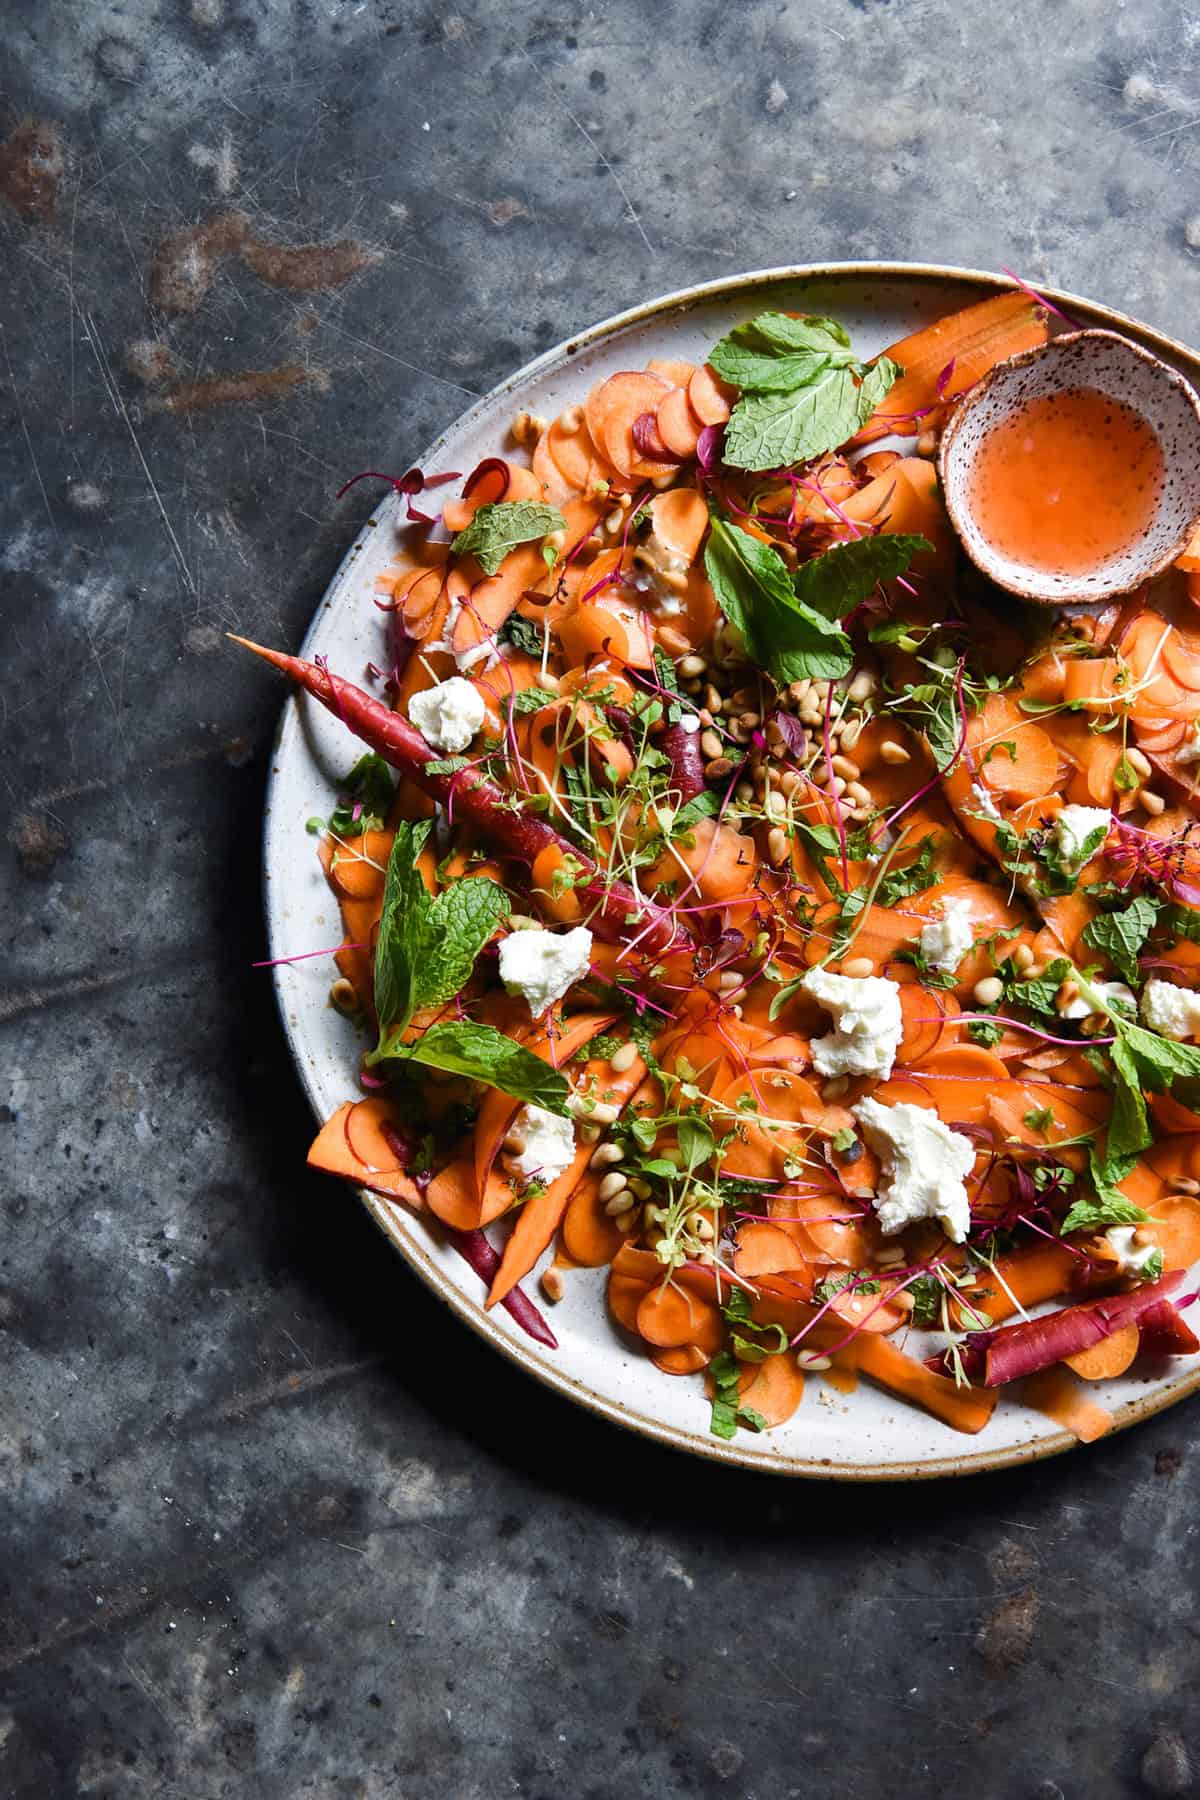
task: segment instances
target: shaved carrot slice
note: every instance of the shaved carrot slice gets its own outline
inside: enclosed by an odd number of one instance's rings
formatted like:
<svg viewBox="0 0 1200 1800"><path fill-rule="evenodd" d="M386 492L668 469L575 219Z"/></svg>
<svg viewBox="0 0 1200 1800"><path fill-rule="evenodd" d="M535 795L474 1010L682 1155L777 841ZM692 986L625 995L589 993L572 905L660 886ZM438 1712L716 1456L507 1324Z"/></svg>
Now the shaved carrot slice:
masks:
<svg viewBox="0 0 1200 1800"><path fill-rule="evenodd" d="M643 413L654 413L660 401L670 389L661 377L648 372L623 371L613 375L591 390L586 403L587 426L592 439L620 474L629 477L648 477L663 473L664 464L644 461L634 438L634 424Z"/></svg>
<svg viewBox="0 0 1200 1800"><path fill-rule="evenodd" d="M743 1365L739 1375L740 1403L760 1415L768 1429L781 1425L793 1416L803 1397L806 1379L791 1352L781 1351L769 1355L759 1362Z"/></svg>
<svg viewBox="0 0 1200 1800"><path fill-rule="evenodd" d="M695 488L676 488L656 495L651 503L654 536L672 553L688 564L694 561L708 527L708 508L703 496Z"/></svg>
<svg viewBox="0 0 1200 1800"><path fill-rule="evenodd" d="M1023 292L1005 292L934 322L891 346L886 354L905 370L856 439L861 443L896 432L909 433L922 428L921 414L942 404L939 382L945 381L945 391L955 396L974 384L999 361L1047 341L1046 314Z"/></svg>
<svg viewBox="0 0 1200 1800"><path fill-rule="evenodd" d="M711 1355L696 1345L691 1344L659 1351L650 1358L654 1365L663 1373L673 1375L688 1375L697 1373L704 1369L711 1360Z"/></svg>
<svg viewBox="0 0 1200 1800"><path fill-rule="evenodd" d="M932 1371L881 1336L864 1337L858 1342L857 1367L889 1390L903 1396L960 1432L975 1435L988 1423L998 1399L997 1392L969 1387L960 1387L951 1379Z"/></svg>
<svg viewBox="0 0 1200 1800"><path fill-rule="evenodd" d="M648 358L646 366L648 372L656 375L666 382L679 389L685 390L698 365L682 360L658 358Z"/></svg>
<svg viewBox="0 0 1200 1800"><path fill-rule="evenodd" d="M706 365L696 369L688 384L688 396L692 409L704 425L720 425L729 419L736 391L723 382Z"/></svg>
<svg viewBox="0 0 1200 1800"><path fill-rule="evenodd" d="M1064 1358L1065 1364L1079 1376L1088 1380L1110 1379L1124 1373L1137 1357L1140 1346L1140 1333L1138 1323L1132 1322L1089 1348Z"/></svg>
<svg viewBox="0 0 1200 1800"><path fill-rule="evenodd" d="M693 410L685 386L672 388L659 402L656 411L656 420L660 436L666 449L679 457L681 461L695 456L703 423Z"/></svg>

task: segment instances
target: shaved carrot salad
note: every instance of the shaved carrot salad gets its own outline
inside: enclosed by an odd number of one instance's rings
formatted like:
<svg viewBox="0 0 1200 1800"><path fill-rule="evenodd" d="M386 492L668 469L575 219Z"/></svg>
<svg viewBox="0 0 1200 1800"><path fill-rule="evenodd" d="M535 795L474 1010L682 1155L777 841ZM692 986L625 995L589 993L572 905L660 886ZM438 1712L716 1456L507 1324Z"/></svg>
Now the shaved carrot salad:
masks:
<svg viewBox="0 0 1200 1800"><path fill-rule="evenodd" d="M646 1354L648 1379L689 1378L717 1436L776 1428L802 1407L807 1382L869 1380L959 1432L981 1432L1007 1389L1096 1437L1103 1383L1144 1359L1192 1353L1185 1271L1200 1260L1200 629L1195 548L1148 590L1092 609L1025 608L968 567L944 512L932 457L952 406L1001 359L1047 339L1047 314L1023 288L936 321L877 357L860 357L837 321L768 311L734 328L700 364L666 360L612 374L551 421L517 416L514 450L479 465L432 519L417 511L377 598L391 630L373 694L317 663L260 650L366 746L331 818L309 822L345 927L330 999L362 1025L361 1084L318 1133L308 1161L415 1212L460 1250L517 1324L550 1347L554 1332L521 1285L538 1271L546 1303L596 1293L583 1270L604 1269L611 1330ZM411 472L393 485L410 497L446 478Z"/></svg>

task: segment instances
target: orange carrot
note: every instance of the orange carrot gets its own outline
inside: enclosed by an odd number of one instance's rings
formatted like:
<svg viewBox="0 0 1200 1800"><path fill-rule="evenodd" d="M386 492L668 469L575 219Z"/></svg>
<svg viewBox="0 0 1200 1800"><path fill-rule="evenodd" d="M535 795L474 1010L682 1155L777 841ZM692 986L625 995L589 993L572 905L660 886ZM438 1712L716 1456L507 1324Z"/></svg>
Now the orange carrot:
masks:
<svg viewBox="0 0 1200 1800"><path fill-rule="evenodd" d="M1046 315L1023 291L1003 293L938 320L891 346L887 353L904 371L855 441L864 442L896 432L903 434L922 429L924 422L918 415L941 404L938 383L945 376L945 392L955 396L974 384L999 361L1047 341Z"/></svg>
<svg viewBox="0 0 1200 1800"><path fill-rule="evenodd" d="M857 1367L885 1387L911 1401L955 1429L967 1434L976 1434L988 1423L998 1399L996 1392L970 1387L960 1387L951 1379L930 1370L883 1337L864 1335L858 1342Z"/></svg>
<svg viewBox="0 0 1200 1800"><path fill-rule="evenodd" d="M1079 1441L1087 1443L1093 1442L1111 1430L1114 1422L1111 1412L1089 1399L1079 1387L1072 1372L1060 1364L1054 1365L1027 1378L1023 1385L1022 1396L1026 1404L1041 1412L1074 1434Z"/></svg>
<svg viewBox="0 0 1200 1800"><path fill-rule="evenodd" d="M803 1397L806 1378L797 1365L794 1355L786 1350L768 1355L760 1362L743 1365L739 1375L739 1403L760 1415L768 1429L781 1425L793 1416Z"/></svg>
<svg viewBox="0 0 1200 1800"><path fill-rule="evenodd" d="M695 456L703 423L692 409L685 386L671 388L659 401L656 411L656 424L665 448L684 461Z"/></svg>
<svg viewBox="0 0 1200 1800"><path fill-rule="evenodd" d="M723 382L706 365L696 369L688 384L688 396L692 409L704 425L720 425L729 419L736 391Z"/></svg>
<svg viewBox="0 0 1200 1800"><path fill-rule="evenodd" d="M1137 1322L1132 1322L1089 1348L1064 1358L1065 1364L1079 1376L1088 1380L1099 1380L1113 1378L1123 1373L1135 1360L1140 1348L1140 1332Z"/></svg>
<svg viewBox="0 0 1200 1800"><path fill-rule="evenodd" d="M694 561L708 526L708 510L703 497L696 489L683 487L656 494L651 504L654 534L667 550L689 564Z"/></svg>
<svg viewBox="0 0 1200 1800"><path fill-rule="evenodd" d="M625 371L613 375L590 391L586 405L587 428L593 440L621 475L628 477L649 477L663 473L664 463L644 461L634 440L633 429L638 418L648 412L652 414L669 389L668 383L653 373Z"/></svg>

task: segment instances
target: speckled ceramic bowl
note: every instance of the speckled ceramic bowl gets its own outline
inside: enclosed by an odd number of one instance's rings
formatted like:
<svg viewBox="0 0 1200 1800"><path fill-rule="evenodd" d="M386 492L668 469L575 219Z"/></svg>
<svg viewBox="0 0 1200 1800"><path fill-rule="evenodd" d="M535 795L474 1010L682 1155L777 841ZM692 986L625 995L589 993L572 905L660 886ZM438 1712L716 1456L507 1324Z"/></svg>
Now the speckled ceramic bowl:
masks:
<svg viewBox="0 0 1200 1800"><path fill-rule="evenodd" d="M867 1385L846 1396L813 1377L796 1416L777 1431L725 1441L711 1436L701 1383L659 1374L611 1321L604 1303L605 1270L572 1270L564 1299L549 1313L560 1347L552 1351L524 1336L503 1308L485 1312L479 1278L426 1221L377 1194L362 1199L390 1245L469 1328L530 1375L593 1414L678 1449L760 1472L858 1481L944 1477L1028 1462L1074 1447L1074 1437L1018 1399L1006 1400L981 1438L964 1438L897 1398ZM649 356L698 358L731 327L764 307L836 316L868 355L955 309L1004 288L1000 278L968 270L877 264L794 268L739 276L663 297L589 329L546 353L477 402L418 459L426 469L466 469L495 450L517 408L548 414L583 399L594 382L618 369L641 367ZM304 823L312 813L327 813L358 748L338 718L294 695L284 705L268 800L264 849L265 895L272 957L286 957L337 941L341 924ZM323 655L354 680L380 652L381 629L374 578L390 563L407 532L401 501L387 493L378 502L315 615L302 653ZM319 1120L359 1093L356 1077L361 1042L350 1022L329 1004L330 963L315 955L274 969L282 1017L301 1079ZM1200 1356L1179 1358L1163 1369L1134 1369L1104 1386L1118 1426L1130 1425L1200 1387ZM1200 381L1200 358L1144 325L1057 290L1051 297L1078 317L1133 335ZM392 438L406 418L402 370L379 396L379 437L364 445L376 467L404 466L412 444ZM341 1205L331 1187L331 1222Z"/></svg>
<svg viewBox="0 0 1200 1800"><path fill-rule="evenodd" d="M1165 570L1181 553L1200 520L1200 399L1179 373L1125 337L1109 331L1091 329L1064 334L999 364L958 404L941 439L939 466L947 511L969 555L985 575L1005 589L1040 604L1096 602L1131 591ZM976 462L990 433L1039 398L1088 387L1126 403L1151 428L1162 452L1165 474L1155 513L1137 541L1087 574L1051 571L1026 565L1002 553L985 538L970 505Z"/></svg>

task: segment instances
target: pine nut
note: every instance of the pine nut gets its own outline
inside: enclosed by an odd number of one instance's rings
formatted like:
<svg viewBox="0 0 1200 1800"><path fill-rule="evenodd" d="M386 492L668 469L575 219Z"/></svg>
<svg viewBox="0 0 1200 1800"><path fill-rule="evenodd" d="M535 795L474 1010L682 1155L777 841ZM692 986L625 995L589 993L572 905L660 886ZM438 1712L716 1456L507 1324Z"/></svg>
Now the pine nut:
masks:
<svg viewBox="0 0 1200 1800"><path fill-rule="evenodd" d="M846 791L847 783L840 777L835 775L828 785L833 793L840 798Z"/></svg>
<svg viewBox="0 0 1200 1800"><path fill-rule="evenodd" d="M753 804L755 792L752 782L743 781L738 783L735 789L735 797L739 803L746 805Z"/></svg>
<svg viewBox="0 0 1200 1800"><path fill-rule="evenodd" d="M846 797L857 807L865 809L870 808L872 802L872 798L869 792L860 782L851 780L848 784L846 790Z"/></svg>
<svg viewBox="0 0 1200 1800"><path fill-rule="evenodd" d="M1125 759L1136 772L1145 779L1152 775L1152 765L1148 757L1136 747L1130 747L1125 750Z"/></svg>
<svg viewBox="0 0 1200 1800"><path fill-rule="evenodd" d="M660 584L676 594L686 591L688 584L687 572L668 569L659 569L657 575Z"/></svg>
<svg viewBox="0 0 1200 1800"><path fill-rule="evenodd" d="M712 1219L705 1215L701 1215L695 1222L693 1226L694 1234L703 1241L712 1241L715 1235L715 1228Z"/></svg>
<svg viewBox="0 0 1200 1800"><path fill-rule="evenodd" d="M744 979L742 975L736 971L726 970L720 975L718 985L720 993L730 993L743 985Z"/></svg>
<svg viewBox="0 0 1200 1800"><path fill-rule="evenodd" d="M765 796L765 808L768 815L773 818L782 818L786 816L787 810L787 801L781 792L773 791L768 791Z"/></svg>
<svg viewBox="0 0 1200 1800"><path fill-rule="evenodd" d="M751 732L758 728L761 722L760 714L752 710L747 710L740 714L738 722L745 731Z"/></svg>
<svg viewBox="0 0 1200 1800"><path fill-rule="evenodd" d="M357 1009L358 1004L356 991L353 983L347 977L339 977L331 985L329 995L332 1005L341 1012L351 1012Z"/></svg>
<svg viewBox="0 0 1200 1800"><path fill-rule="evenodd" d="M723 697L718 689L710 682L706 688L705 699L707 708L715 715L720 714L723 703Z"/></svg>
<svg viewBox="0 0 1200 1800"><path fill-rule="evenodd" d="M1154 1230L1146 1225L1135 1229L1133 1241L1136 1245L1143 1246L1157 1243Z"/></svg>
<svg viewBox="0 0 1200 1800"><path fill-rule="evenodd" d="M869 958L861 956L851 958L843 962L841 966L842 974L848 979L864 979L872 975L874 971L874 962Z"/></svg>
<svg viewBox="0 0 1200 1800"><path fill-rule="evenodd" d="M597 1192L597 1197L605 1206L605 1210L611 1215L631 1204L626 1176L622 1172L613 1171L601 1180ZM613 1200L624 1195L622 1205L612 1206Z"/></svg>
<svg viewBox="0 0 1200 1800"><path fill-rule="evenodd" d="M624 516L619 507L613 509L605 516L604 523L605 528L609 535L615 535L623 530Z"/></svg>
<svg viewBox="0 0 1200 1800"><path fill-rule="evenodd" d="M620 1047L610 1058L610 1068L616 1073L622 1073L630 1069L637 1058L638 1052L636 1044L629 1042Z"/></svg>
<svg viewBox="0 0 1200 1800"><path fill-rule="evenodd" d="M1186 1177L1174 1177L1167 1183L1174 1192L1191 1196L1200 1195L1200 1182Z"/></svg>
<svg viewBox="0 0 1200 1800"><path fill-rule="evenodd" d="M798 704L806 699L811 691L812 683L810 678L804 678L791 683L788 690L789 696Z"/></svg>
<svg viewBox="0 0 1200 1800"><path fill-rule="evenodd" d="M716 781L723 779L732 773L735 763L727 756L720 756L710 761L705 767L704 771L706 779Z"/></svg>
<svg viewBox="0 0 1200 1800"><path fill-rule="evenodd" d="M1056 1006L1058 1011L1064 1012L1079 995L1078 984L1072 980L1065 980L1056 994Z"/></svg>
<svg viewBox="0 0 1200 1800"><path fill-rule="evenodd" d="M984 978L977 982L973 990L974 999L982 1006L991 1006L1001 999L1003 992L1003 983L997 976Z"/></svg>
<svg viewBox="0 0 1200 1800"><path fill-rule="evenodd" d="M574 435L579 432L583 424L583 409L578 406L571 406L562 413L558 421L560 431L565 435Z"/></svg>
<svg viewBox="0 0 1200 1800"><path fill-rule="evenodd" d="M800 784L802 778L798 770L790 769L785 769L778 775L777 780L779 788L785 795L792 795Z"/></svg>
<svg viewBox="0 0 1200 1800"><path fill-rule="evenodd" d="M594 1123L598 1125L608 1125L614 1123L619 1116L620 1107L612 1103L598 1103L592 1108L591 1117Z"/></svg>
<svg viewBox="0 0 1200 1800"><path fill-rule="evenodd" d="M1045 973L1045 964L1036 961L1026 966L1025 971L1025 975L1027 979L1038 979Z"/></svg>
<svg viewBox="0 0 1200 1800"><path fill-rule="evenodd" d="M566 540L565 530L559 529L546 534L542 541L544 545L557 551L564 548Z"/></svg>
<svg viewBox="0 0 1200 1800"><path fill-rule="evenodd" d="M876 683L874 675L866 670L859 672L854 678L847 691L847 696L850 701L859 703L871 697L875 691Z"/></svg>
<svg viewBox="0 0 1200 1800"><path fill-rule="evenodd" d="M1159 795L1143 788L1138 795L1139 801L1144 810L1152 816L1160 816L1165 810L1167 801Z"/></svg>
<svg viewBox="0 0 1200 1800"><path fill-rule="evenodd" d="M557 1303L563 1298L564 1286L562 1275L557 1269L550 1267L543 1271L539 1279L539 1284L545 1298L552 1303Z"/></svg>
<svg viewBox="0 0 1200 1800"><path fill-rule="evenodd" d="M637 1207L631 1207L615 1215L614 1222L618 1230L627 1235L631 1234L637 1229L638 1211Z"/></svg>
<svg viewBox="0 0 1200 1800"><path fill-rule="evenodd" d="M639 1177L630 1178L629 1185L630 1190L639 1201L647 1201L651 1196L653 1191L649 1182Z"/></svg>
<svg viewBox="0 0 1200 1800"><path fill-rule="evenodd" d="M585 1145L595 1144L599 1140L600 1134L600 1125L585 1123L577 1127L578 1140Z"/></svg>
<svg viewBox="0 0 1200 1800"><path fill-rule="evenodd" d="M841 735L841 744L843 751L852 751L856 746L863 731L865 722L860 719L854 719L843 724Z"/></svg>
<svg viewBox="0 0 1200 1800"><path fill-rule="evenodd" d="M876 1260L881 1267L899 1267L904 1265L906 1252L901 1245L889 1245L879 1252Z"/></svg>
<svg viewBox="0 0 1200 1800"><path fill-rule="evenodd" d="M832 1101L842 1098L849 1089L849 1079L845 1076L839 1076L825 1082L822 1093L823 1099Z"/></svg>
<svg viewBox="0 0 1200 1800"><path fill-rule="evenodd" d="M849 782L857 780L861 774L860 766L848 757L839 754L832 757L832 766L835 774L842 776Z"/></svg>
<svg viewBox="0 0 1200 1800"><path fill-rule="evenodd" d="M938 434L930 429L920 433L916 441L916 453L919 458L931 460L936 456L938 447Z"/></svg>
<svg viewBox="0 0 1200 1800"><path fill-rule="evenodd" d="M1107 1015L1102 1012L1094 1012L1087 1015L1080 1023L1080 1030L1082 1035L1089 1038L1102 1036L1109 1030L1110 1022Z"/></svg>
<svg viewBox="0 0 1200 1800"><path fill-rule="evenodd" d="M610 1142L606 1142L599 1145L592 1155L589 1161L589 1167L596 1169L606 1167L622 1161L624 1152L620 1145Z"/></svg>
<svg viewBox="0 0 1200 1800"><path fill-rule="evenodd" d="M915 1302L913 1295L907 1290L902 1290L888 1295L889 1304L905 1312L910 1312L914 1310Z"/></svg>
<svg viewBox="0 0 1200 1800"><path fill-rule="evenodd" d="M678 666L678 671L681 676L689 679L702 676L707 668L707 659L702 655L695 653L690 653L682 658Z"/></svg>
<svg viewBox="0 0 1200 1800"><path fill-rule="evenodd" d="M814 1351L799 1350L796 1354L797 1365L802 1371L813 1372L821 1372L832 1367L832 1358Z"/></svg>
<svg viewBox="0 0 1200 1800"><path fill-rule="evenodd" d="M883 762L895 766L906 764L911 760L910 752L902 745L893 740L885 740L880 747L880 756Z"/></svg>
<svg viewBox="0 0 1200 1800"><path fill-rule="evenodd" d="M1018 945L1011 951L1011 959L1017 968L1024 971L1028 971L1034 962L1034 952L1029 945L1023 943Z"/></svg>
<svg viewBox="0 0 1200 1800"><path fill-rule="evenodd" d="M722 754L722 741L720 736L712 729L701 732L700 747L702 752L707 759L718 757Z"/></svg>
<svg viewBox="0 0 1200 1800"><path fill-rule="evenodd" d="M786 833L779 827L773 827L769 833L768 838L768 853L770 862L775 866L779 866L788 860L789 847Z"/></svg>

